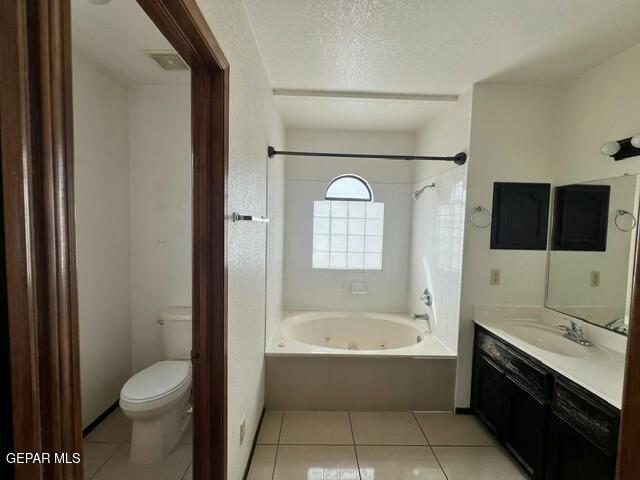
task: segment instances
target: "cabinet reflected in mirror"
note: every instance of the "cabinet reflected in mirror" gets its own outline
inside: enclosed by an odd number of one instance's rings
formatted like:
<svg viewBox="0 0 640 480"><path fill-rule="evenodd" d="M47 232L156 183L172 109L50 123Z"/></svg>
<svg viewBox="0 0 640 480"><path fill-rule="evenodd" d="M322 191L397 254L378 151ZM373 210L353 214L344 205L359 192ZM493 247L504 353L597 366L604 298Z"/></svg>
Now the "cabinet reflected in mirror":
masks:
<svg viewBox="0 0 640 480"><path fill-rule="evenodd" d="M625 335L627 331L629 316L632 272L635 258L636 225L640 198L639 179L636 174L616 178L556 187L554 196L551 249L549 253L549 261L546 306L552 309Z"/></svg>

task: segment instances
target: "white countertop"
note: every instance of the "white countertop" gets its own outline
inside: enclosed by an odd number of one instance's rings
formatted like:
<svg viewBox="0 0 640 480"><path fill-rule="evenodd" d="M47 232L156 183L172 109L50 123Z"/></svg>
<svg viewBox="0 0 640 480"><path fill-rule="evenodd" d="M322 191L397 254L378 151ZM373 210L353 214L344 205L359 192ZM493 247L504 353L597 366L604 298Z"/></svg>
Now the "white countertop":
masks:
<svg viewBox="0 0 640 480"><path fill-rule="evenodd" d="M625 358L624 353L609 346L603 346L594 338L594 346L588 348L588 354L584 357L574 357L557 354L540 348L506 332L503 328L507 322L517 322L536 323L548 326L558 325L549 321L545 316L543 309L537 311L530 307L517 311L510 307L510 312L496 311L501 307L476 307L474 322L511 344L565 377L588 390L617 408L621 409L624 374Z"/></svg>

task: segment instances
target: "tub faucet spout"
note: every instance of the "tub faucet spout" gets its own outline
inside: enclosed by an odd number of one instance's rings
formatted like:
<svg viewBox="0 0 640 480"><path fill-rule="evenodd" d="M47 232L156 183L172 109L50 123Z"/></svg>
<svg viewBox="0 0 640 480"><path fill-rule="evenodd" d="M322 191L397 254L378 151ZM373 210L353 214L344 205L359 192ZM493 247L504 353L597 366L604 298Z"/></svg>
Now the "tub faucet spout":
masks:
<svg viewBox="0 0 640 480"><path fill-rule="evenodd" d="M422 320L429 321L429 316L427 313L421 314L414 314L416 313L412 314L412 319L415 320Z"/></svg>

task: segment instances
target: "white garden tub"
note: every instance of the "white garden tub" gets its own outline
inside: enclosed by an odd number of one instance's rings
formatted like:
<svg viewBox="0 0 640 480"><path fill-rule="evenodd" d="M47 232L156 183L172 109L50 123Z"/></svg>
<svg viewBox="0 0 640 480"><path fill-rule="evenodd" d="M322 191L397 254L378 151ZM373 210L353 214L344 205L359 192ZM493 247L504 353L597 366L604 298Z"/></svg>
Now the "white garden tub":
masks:
<svg viewBox="0 0 640 480"><path fill-rule="evenodd" d="M292 311L285 313L279 323L266 352L267 356L285 356L289 355L308 356L320 356L409 357L454 358L455 354L430 333L427 322L413 320L408 313L374 313L319 311Z"/></svg>

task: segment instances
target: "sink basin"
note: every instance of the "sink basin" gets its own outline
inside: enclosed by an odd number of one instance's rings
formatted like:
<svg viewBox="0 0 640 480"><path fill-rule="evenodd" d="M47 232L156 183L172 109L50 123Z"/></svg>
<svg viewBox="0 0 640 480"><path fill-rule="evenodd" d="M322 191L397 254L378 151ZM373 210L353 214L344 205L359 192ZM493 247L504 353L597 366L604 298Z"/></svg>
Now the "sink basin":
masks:
<svg viewBox="0 0 640 480"><path fill-rule="evenodd" d="M541 325L529 324L508 323L502 326L502 329L508 334L534 346L543 350L560 355L579 358L587 356L590 352L591 347L585 347L563 337L561 332L551 327Z"/></svg>

